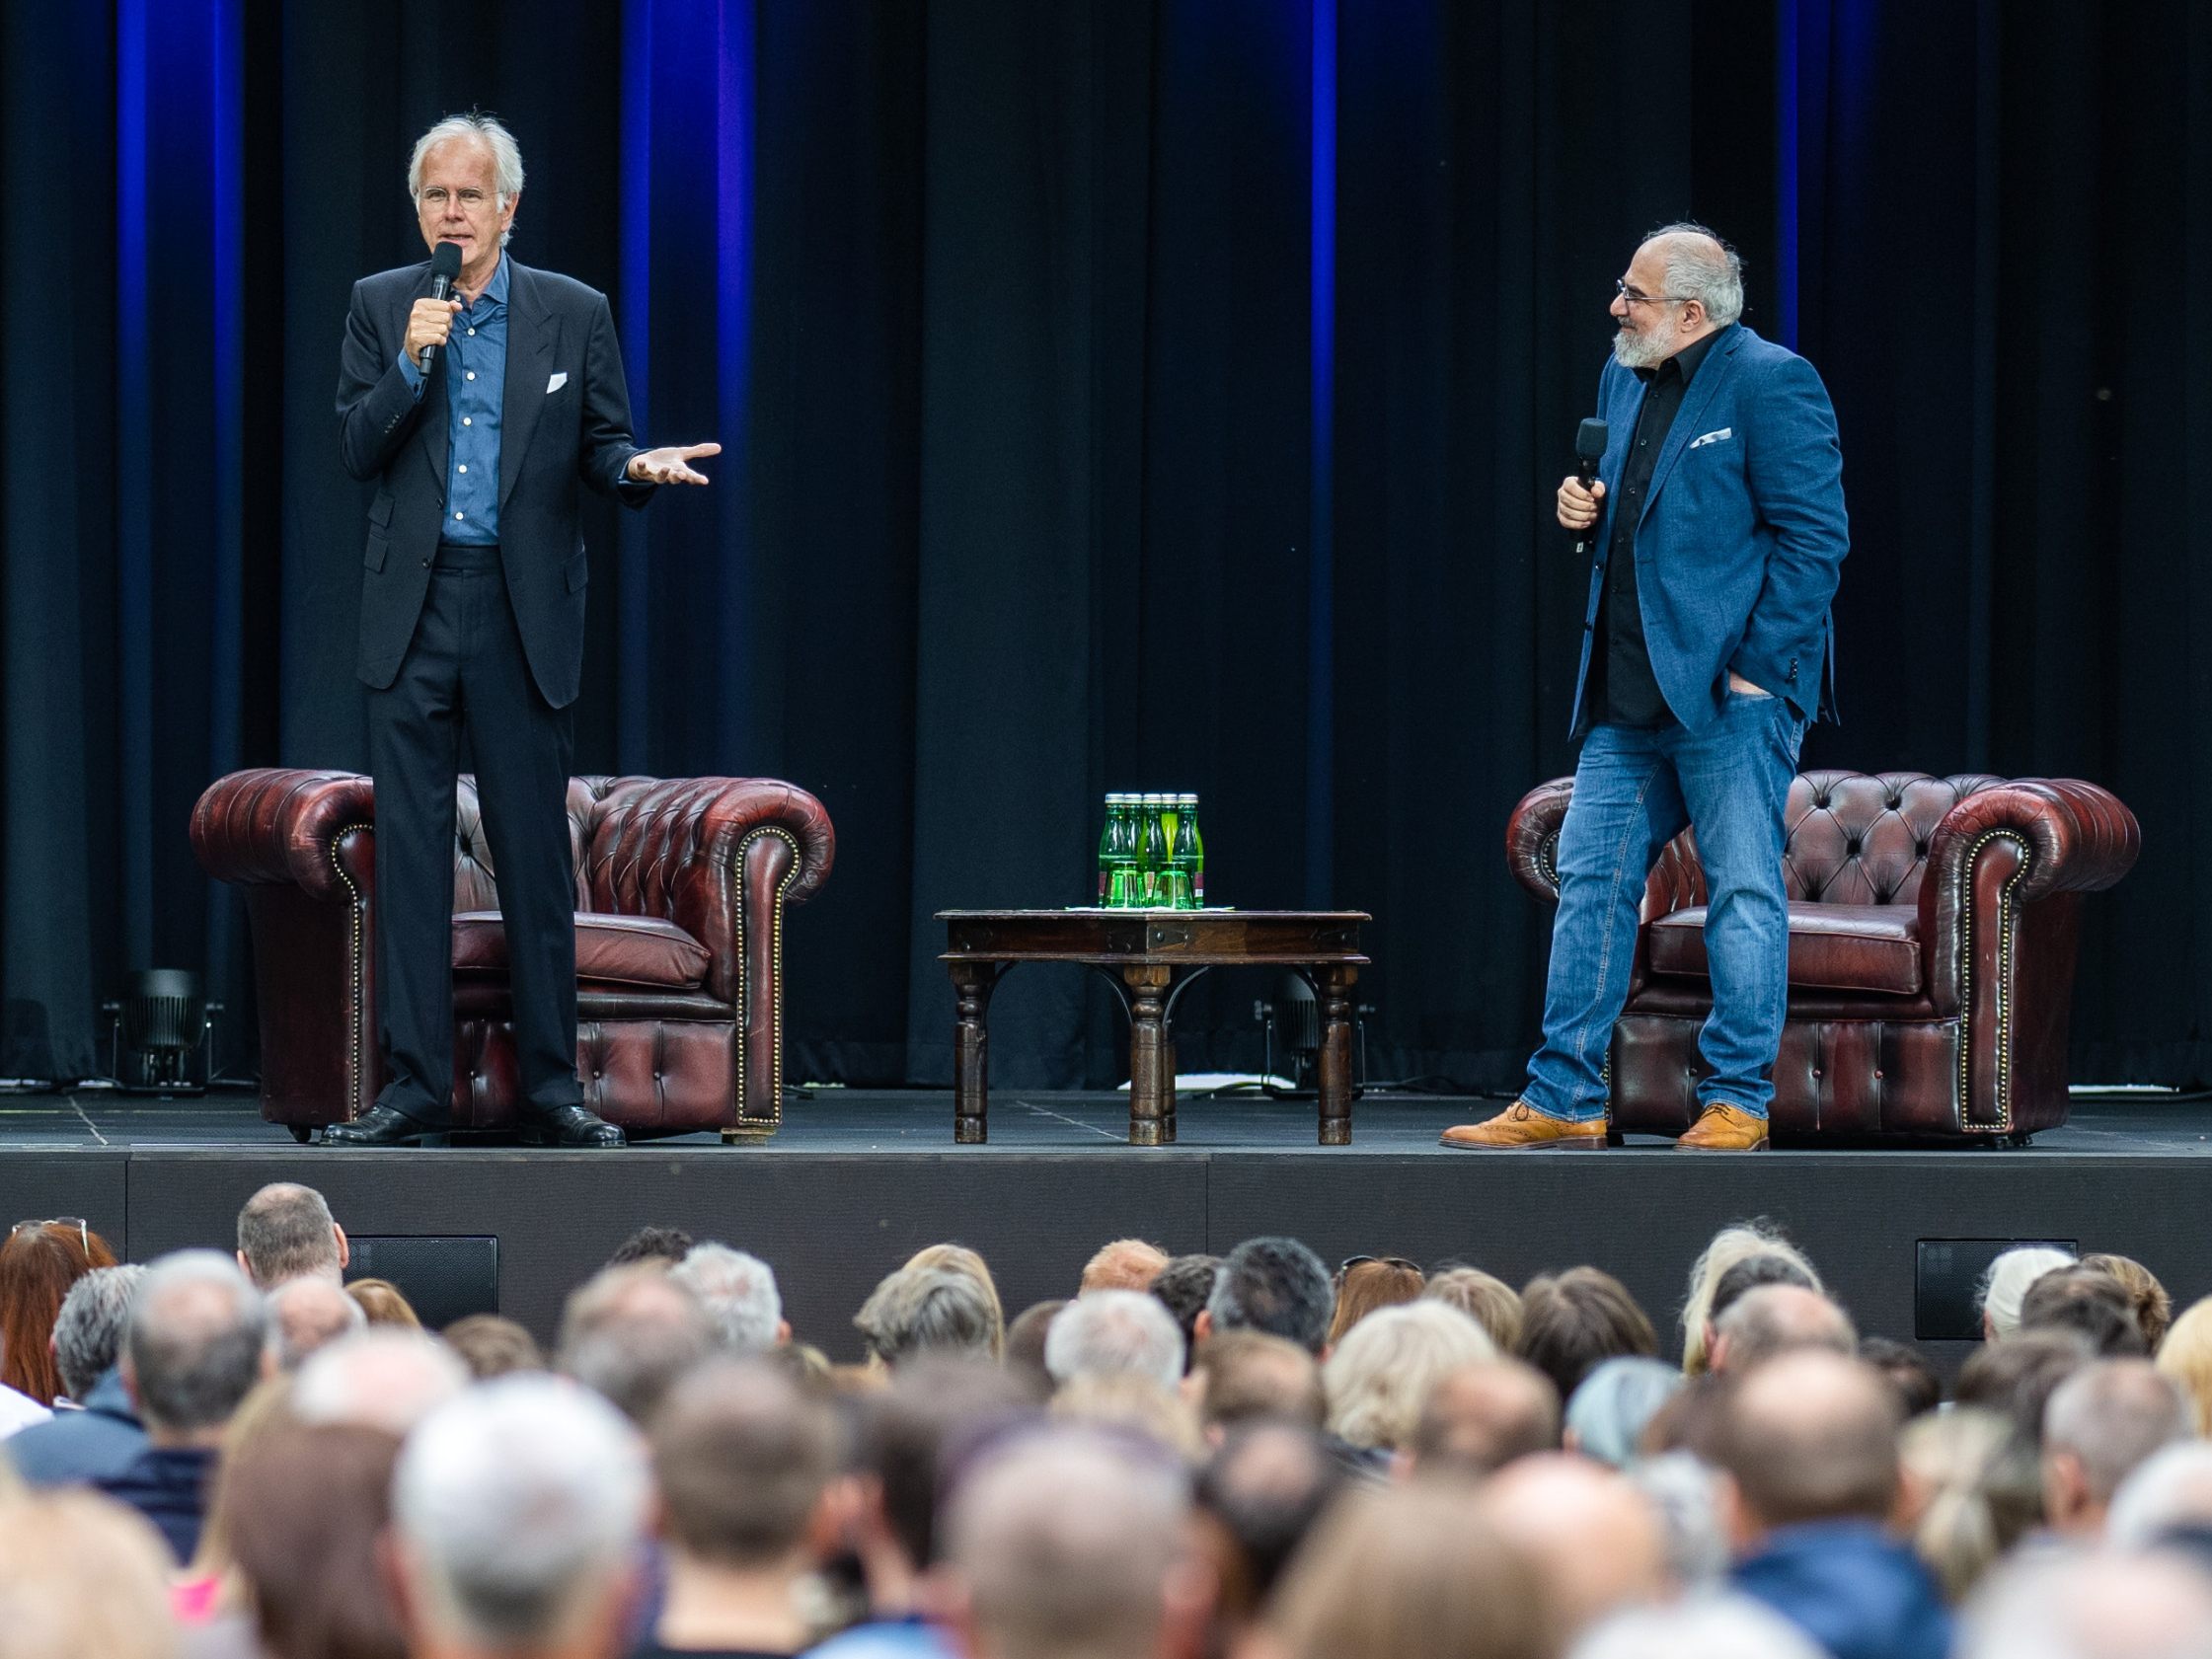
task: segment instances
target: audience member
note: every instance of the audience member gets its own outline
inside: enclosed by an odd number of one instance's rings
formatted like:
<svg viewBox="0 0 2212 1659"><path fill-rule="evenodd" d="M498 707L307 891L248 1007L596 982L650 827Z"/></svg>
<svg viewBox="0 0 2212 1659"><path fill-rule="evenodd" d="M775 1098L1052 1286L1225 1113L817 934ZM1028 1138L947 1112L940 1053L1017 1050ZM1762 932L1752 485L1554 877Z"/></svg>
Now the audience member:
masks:
<svg viewBox="0 0 2212 1659"><path fill-rule="evenodd" d="M1425 1276L1416 1264L1398 1257L1354 1257L1340 1265L1335 1276L1334 1313L1325 1343L1332 1349L1367 1315L1384 1308L1400 1306L1418 1300L1425 1286Z"/></svg>
<svg viewBox="0 0 2212 1659"><path fill-rule="evenodd" d="M2065 1554L2022 1556L1999 1570L1963 1616L1955 1659L2203 1659L2212 1652L2212 1582L2177 1557L2157 1555Z"/></svg>
<svg viewBox="0 0 2212 1659"><path fill-rule="evenodd" d="M167 1575L172 1565L160 1537L139 1518L85 1491L60 1491L0 1503L0 1659L172 1659L179 1647L168 1604Z"/></svg>
<svg viewBox="0 0 2212 1659"><path fill-rule="evenodd" d="M649 1440L668 1555L667 1591L647 1653L793 1655L809 1644L810 1632L797 1594L832 1530L822 1502L837 1464L836 1424L826 1408L803 1395L782 1372L756 1361L723 1358L699 1367L676 1384L653 1420Z"/></svg>
<svg viewBox="0 0 2212 1659"><path fill-rule="evenodd" d="M946 1267L902 1268L881 1281L854 1319L874 1358L893 1368L923 1353L993 1358L993 1337L998 1328L998 1307L973 1275Z"/></svg>
<svg viewBox="0 0 2212 1659"><path fill-rule="evenodd" d="M2105 1545L2114 1549L2139 1550L2152 1547L2180 1533L2202 1536L2212 1530L2212 1444L2194 1440L2169 1446L2153 1455L2122 1482L2106 1514Z"/></svg>
<svg viewBox="0 0 2212 1659"><path fill-rule="evenodd" d="M1173 1317L1161 1302L1145 1292L1109 1289L1085 1292L1051 1320L1045 1344L1045 1368L1055 1384L1064 1385L1078 1378L1132 1374L1146 1378L1167 1390L1175 1390L1185 1372L1183 1342Z"/></svg>
<svg viewBox="0 0 2212 1659"><path fill-rule="evenodd" d="M1935 1575L1949 1605L1958 1606L1995 1564L2042 1521L2041 1481L2034 1452L2003 1414L1971 1405L1948 1411L1925 1414L1908 1421L1900 1438L1900 1493L1894 1516L1896 1527Z"/></svg>
<svg viewBox="0 0 2212 1659"><path fill-rule="evenodd" d="M2069 1377L2095 1360L2088 1340L2076 1331L2021 1332L1986 1343L1968 1358L1959 1375L1953 1395L1957 1404L1978 1406L2004 1413L2028 1445L2039 1447L2045 1408L2052 1394Z"/></svg>
<svg viewBox="0 0 2212 1659"><path fill-rule="evenodd" d="M1737 1587L1789 1618L1837 1659L1943 1659L1950 1637L1949 1619L1934 1577L1910 1548L1884 1532L1899 1493L1898 1409L1892 1389L1857 1359L1807 1348L1771 1358L1732 1386L1720 1436L1719 1462L1732 1486Z"/></svg>
<svg viewBox="0 0 2212 1659"><path fill-rule="evenodd" d="M1441 1301L1467 1314L1482 1325L1500 1353L1512 1353L1517 1347L1523 1320L1520 1296L1514 1288L1493 1275L1472 1267L1452 1267L1430 1276L1421 1294L1425 1299Z"/></svg>
<svg viewBox="0 0 2212 1659"><path fill-rule="evenodd" d="M1320 1365L1306 1348L1285 1338L1248 1329L1225 1331L1208 1339L1199 1350L1190 1376L1196 1384L1201 1426L1208 1439L1217 1444L1242 1427L1262 1422L1281 1422L1318 1434L1328 1418Z"/></svg>
<svg viewBox="0 0 2212 1659"><path fill-rule="evenodd" d="M1130 1238L1113 1241L1100 1247L1088 1260L1080 1277L1078 1296L1102 1290L1148 1292L1171 1258L1165 1250L1145 1241Z"/></svg>
<svg viewBox="0 0 2212 1659"><path fill-rule="evenodd" d="M267 1347L268 1323L265 1301L235 1262L215 1250L177 1251L153 1263L130 1309L121 1356L121 1375L147 1435L147 1445L130 1463L94 1480L95 1487L143 1514L160 1532L179 1564L193 1558L203 1521L206 1490L224 1429L255 1385L274 1368Z"/></svg>
<svg viewBox="0 0 2212 1659"><path fill-rule="evenodd" d="M1003 1304L993 1275L983 1255L967 1246L948 1242L926 1246L914 1253L903 1265L909 1269L941 1268L964 1274L977 1284L988 1303L991 1324L990 1357L995 1360L1004 1359L1006 1324Z"/></svg>
<svg viewBox="0 0 2212 1659"><path fill-rule="evenodd" d="M1683 1371L1693 1379L1707 1370L1707 1337L1713 1300L1720 1278L1737 1262L1758 1254L1787 1258L1811 1277L1815 1289L1823 1288L1810 1261L1790 1243L1778 1226L1762 1217L1720 1229L1692 1265L1681 1320L1683 1338Z"/></svg>
<svg viewBox="0 0 2212 1659"><path fill-rule="evenodd" d="M2191 1305L2171 1326L2159 1347L2154 1364L2182 1391L2193 1412L2194 1430L2199 1436L2212 1437L2212 1296Z"/></svg>
<svg viewBox="0 0 2212 1659"><path fill-rule="evenodd" d="M1542 1454L1521 1460L1498 1471L1479 1489L1479 1509L1498 1532L1509 1534L1534 1566L1534 1599L1545 1608L1555 1643L1564 1644L1616 1613L1657 1600L1671 1592L1665 1537L1657 1513L1640 1491L1618 1472L1564 1454Z"/></svg>
<svg viewBox="0 0 2212 1659"><path fill-rule="evenodd" d="M1050 1300L1032 1305L1022 1313L1008 1328L1004 1342L1004 1362L1008 1373L1023 1382L1039 1402L1050 1395L1053 1385L1045 1363L1045 1353L1051 1325L1059 1314L1073 1304L1060 1300Z"/></svg>
<svg viewBox="0 0 2212 1659"><path fill-rule="evenodd" d="M1779 1354L1796 1348L1817 1348L1848 1356L1856 1355L1858 1336L1847 1314L1821 1293L1792 1284L1775 1283L1747 1290L1716 1322L1707 1360L1712 1370L1722 1375L1741 1376Z"/></svg>
<svg viewBox="0 0 2212 1659"><path fill-rule="evenodd" d="M50 1340L63 1301L76 1283L94 1269L115 1266L115 1257L104 1240L80 1219L18 1222L0 1248L0 1389L12 1391L41 1408L38 1412L0 1414L0 1435L43 1417L63 1390Z"/></svg>
<svg viewBox="0 0 2212 1659"><path fill-rule="evenodd" d="M1522 1289L1523 1324L1516 1353L1550 1378L1562 1400L1569 1398L1590 1371L1606 1359L1624 1356L1655 1356L1657 1338L1648 1319L1617 1278L1586 1265L1533 1280Z"/></svg>
<svg viewBox="0 0 2212 1659"><path fill-rule="evenodd" d="M1667 1575L1688 1595L1709 1596L1726 1594L1724 1581L1732 1560L1726 1518L1722 1515L1718 1478L1707 1464L1685 1450L1642 1455L1624 1473L1651 1507L1662 1531ZM1685 1379L1685 1392L1695 1391L1709 1379Z"/></svg>
<svg viewBox="0 0 2212 1659"><path fill-rule="evenodd" d="M238 1213L236 1249L238 1264L265 1294L291 1280L315 1277L338 1287L350 1260L349 1243L321 1194L310 1186L281 1181L260 1187Z"/></svg>
<svg viewBox="0 0 2212 1659"><path fill-rule="evenodd" d="M1605 1361L1590 1373L1565 1406L1564 1442L1566 1449L1623 1470L1638 1459L1640 1445L1652 1417L1685 1384L1680 1370L1655 1359L1624 1357Z"/></svg>
<svg viewBox="0 0 2212 1659"><path fill-rule="evenodd" d="M1179 1389L1165 1386L1153 1377L1125 1373L1078 1375L1059 1388L1047 1405L1048 1416L1059 1422L1145 1437L1193 1466L1203 1460L1207 1445L1193 1409Z"/></svg>
<svg viewBox="0 0 2212 1659"><path fill-rule="evenodd" d="M1280 1581L1288 1563L1324 1513L1351 1482L1347 1468L1308 1428L1281 1421L1262 1420L1232 1432L1201 1470L1194 1491L1201 1536L1219 1582L1217 1618L1231 1637L1253 1623ZM1264 1341L1280 1341L1251 1333L1233 1333ZM1310 1362L1302 1349L1283 1344Z"/></svg>
<svg viewBox="0 0 2212 1659"><path fill-rule="evenodd" d="M1937 1409L1943 1402L1944 1393L1942 1379L1922 1355L1909 1345L1883 1336L1864 1336L1858 1344L1858 1357L1882 1375L1896 1391L1905 1416L1908 1420Z"/></svg>
<svg viewBox="0 0 2212 1659"><path fill-rule="evenodd" d="M196 1548L174 1585L172 1603L182 1622L196 1629L206 1627L204 1639L192 1643L195 1654L204 1644L222 1651L252 1650L252 1637L239 1614L245 1599L236 1564L230 1529L237 1502L225 1503L225 1490L234 1467L282 1426L296 1422L288 1406L292 1379L279 1374L265 1377L239 1405L224 1428L206 1487L206 1512Z"/></svg>
<svg viewBox="0 0 2212 1659"><path fill-rule="evenodd" d="M2126 1477L2160 1449L2191 1437L2189 1411L2178 1390L2142 1358L2090 1364L2066 1380L2052 1395L2046 1406L2042 1439L2041 1479L2045 1519L2053 1531L2081 1542L2093 1542L2101 1535L2112 1498Z"/></svg>
<svg viewBox="0 0 2212 1659"><path fill-rule="evenodd" d="M718 1242L697 1243L679 1264L668 1270L670 1279L693 1294L714 1327L719 1350L736 1356L759 1354L790 1340L792 1328L783 1317L780 1291L773 1270L761 1259Z"/></svg>
<svg viewBox="0 0 2212 1659"><path fill-rule="evenodd" d="M1750 1598L1732 1594L1706 1595L1661 1606L1633 1609L1599 1625L1569 1650L1568 1659L1827 1659L1820 1649L1785 1620Z"/></svg>
<svg viewBox="0 0 2212 1659"><path fill-rule="evenodd" d="M345 1286L345 1292L360 1306L368 1324L413 1329L420 1329L420 1318L399 1288L387 1279L372 1277L355 1280Z"/></svg>
<svg viewBox="0 0 2212 1659"><path fill-rule="evenodd" d="M2105 1273L2119 1283L2127 1295L2149 1352L2156 1354L2173 1320L2173 1301L2163 1284L2144 1264L2126 1256L2108 1252L2097 1252L2081 1256L2079 1266Z"/></svg>
<svg viewBox="0 0 2212 1659"><path fill-rule="evenodd" d="M66 1395L82 1408L59 1412L45 1422L28 1426L6 1440L6 1457L30 1486L44 1487L92 1481L133 1462L146 1446L146 1437L120 1374L118 1362L130 1305L148 1270L138 1264L93 1269L71 1287L53 1326L52 1344L57 1371Z"/></svg>
<svg viewBox="0 0 2212 1659"><path fill-rule="evenodd" d="M464 1363L474 1380L481 1382L518 1372L546 1370L546 1359L535 1337L520 1323L494 1314L478 1314L460 1319L444 1328L441 1338Z"/></svg>
<svg viewBox="0 0 2212 1659"><path fill-rule="evenodd" d="M1443 1303L1418 1302L1380 1309L1355 1324L1322 1366L1322 1378L1329 1404L1328 1430L1354 1448L1384 1452L1411 1449L1430 1392L1462 1367L1497 1359L1495 1348L1475 1320Z"/></svg>
<svg viewBox="0 0 2212 1659"><path fill-rule="evenodd" d="M1562 1406L1551 1379L1520 1360L1495 1358L1459 1368L1438 1381L1426 1396L1412 1444L1414 1467L1423 1473L1454 1473L1476 1477L1487 1475L1521 1458L1562 1448Z"/></svg>
<svg viewBox="0 0 2212 1659"><path fill-rule="evenodd" d="M1334 1290L1329 1273L1315 1252L1294 1239L1262 1236L1238 1244L1224 1260L1207 1305L1195 1323L1200 1342L1216 1332L1253 1328L1292 1340L1319 1358L1325 1353L1334 1307Z"/></svg>
<svg viewBox="0 0 2212 1659"><path fill-rule="evenodd" d="M406 1651L397 1613L382 1574L372 1569L390 1514L390 1496L401 1441L379 1429L306 1424L280 1418L252 1440L229 1451L217 1481L208 1528L225 1536L259 1653L269 1659L398 1659Z"/></svg>
<svg viewBox="0 0 2212 1659"><path fill-rule="evenodd" d="M1185 1343L1186 1367L1195 1360L1195 1321L1210 1296L1222 1262L1219 1256L1201 1253L1172 1257L1152 1282L1149 1292L1164 1304L1176 1320Z"/></svg>
<svg viewBox="0 0 2212 1659"><path fill-rule="evenodd" d="M297 1419L308 1424L365 1426L402 1438L467 1389L471 1378L464 1364L445 1344L418 1328L372 1327L334 1342L310 1357L295 1378L289 1408Z"/></svg>
<svg viewBox="0 0 2212 1659"><path fill-rule="evenodd" d="M277 1367L287 1374L296 1372L314 1352L340 1338L365 1328L368 1320L361 1304L337 1283L318 1277L299 1277L278 1282L267 1296Z"/></svg>
<svg viewBox="0 0 2212 1659"><path fill-rule="evenodd" d="M1996 1340L2013 1334L2018 1329L2021 1302L2032 1283L2045 1272L2075 1264L2075 1257L2068 1251L2046 1246L2018 1246L1999 1253L1985 1273L1976 1294L1982 1318L1984 1340Z"/></svg>
<svg viewBox="0 0 2212 1659"><path fill-rule="evenodd" d="M646 1226L638 1229L615 1249L604 1265L609 1268L636 1265L670 1267L681 1261L694 1245L693 1236L685 1230L655 1226Z"/></svg>
<svg viewBox="0 0 2212 1659"><path fill-rule="evenodd" d="M2077 1330L2087 1338L2100 1359L2147 1357L2150 1351L2126 1289L2109 1274L2078 1266L2052 1270L2036 1279L2021 1300L2019 1327L2021 1332L2044 1329Z"/></svg>
<svg viewBox="0 0 2212 1659"><path fill-rule="evenodd" d="M560 1327L555 1358L556 1370L602 1395L638 1424L646 1424L676 1378L711 1352L716 1338L710 1320L692 1293L672 1280L667 1268L645 1263L603 1269L568 1298Z"/></svg>
<svg viewBox="0 0 2212 1659"><path fill-rule="evenodd" d="M646 1459L633 1431L607 1402L555 1377L513 1376L476 1387L438 1409L409 1438L394 1476L392 1561L412 1659L446 1659L465 1654L499 1654L505 1659L613 1659L623 1651L640 1537L651 1494Z"/></svg>
<svg viewBox="0 0 2212 1659"><path fill-rule="evenodd" d="M1710 1357L1714 1328L1719 1319L1748 1292L1769 1285L1792 1286L1816 1292L1821 1289L1809 1269L1793 1257L1764 1250L1732 1264L1716 1280L1707 1319L1708 1352Z"/></svg>

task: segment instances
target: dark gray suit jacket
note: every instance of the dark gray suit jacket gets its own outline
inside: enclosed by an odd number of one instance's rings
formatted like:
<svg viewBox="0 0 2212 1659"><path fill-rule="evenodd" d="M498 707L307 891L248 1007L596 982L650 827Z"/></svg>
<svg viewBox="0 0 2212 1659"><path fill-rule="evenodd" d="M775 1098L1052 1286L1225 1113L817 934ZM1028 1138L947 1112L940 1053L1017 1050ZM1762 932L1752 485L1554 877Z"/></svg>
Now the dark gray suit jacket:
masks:
<svg viewBox="0 0 2212 1659"><path fill-rule="evenodd" d="M607 300L585 284L510 261L500 455L499 537L508 589L533 678L552 708L572 703L579 688L588 567L578 520L578 486L585 485L641 507L653 490L622 476L635 453L625 378ZM368 514L357 671L363 682L379 690L392 685L417 628L444 516L449 455L444 353L440 353L419 402L397 362L412 306L431 290L431 266L426 261L359 280L352 290L337 397L343 465L354 479L379 485Z"/></svg>

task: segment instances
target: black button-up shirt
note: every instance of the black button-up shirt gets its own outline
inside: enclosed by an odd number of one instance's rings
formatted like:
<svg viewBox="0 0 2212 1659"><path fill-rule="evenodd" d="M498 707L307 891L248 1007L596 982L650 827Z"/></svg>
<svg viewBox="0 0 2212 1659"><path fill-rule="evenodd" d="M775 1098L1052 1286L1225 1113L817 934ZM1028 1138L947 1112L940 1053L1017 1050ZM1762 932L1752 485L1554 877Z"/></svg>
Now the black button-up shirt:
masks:
<svg viewBox="0 0 2212 1659"><path fill-rule="evenodd" d="M1654 680L1643 633L1635 560L1636 533L1649 490L1652 474L1689 384L1718 334L1716 330L1654 367L1634 370L1645 388L1630 449L1618 483L1599 624L1593 642L1589 696L1585 699L1586 720L1649 727L1670 724L1675 718Z"/></svg>

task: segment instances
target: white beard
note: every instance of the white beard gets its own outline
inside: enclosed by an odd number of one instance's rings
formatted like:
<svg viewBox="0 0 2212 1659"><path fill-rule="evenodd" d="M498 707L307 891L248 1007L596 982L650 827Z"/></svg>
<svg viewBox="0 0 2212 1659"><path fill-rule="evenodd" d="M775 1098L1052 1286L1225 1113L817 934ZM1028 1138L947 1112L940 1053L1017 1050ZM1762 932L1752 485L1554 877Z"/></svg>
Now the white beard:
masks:
<svg viewBox="0 0 2212 1659"><path fill-rule="evenodd" d="M1625 330L1617 331L1613 345L1613 356L1621 366L1631 369L1650 368L1665 360L1676 348L1676 327L1670 322L1663 331L1652 329L1633 334Z"/></svg>

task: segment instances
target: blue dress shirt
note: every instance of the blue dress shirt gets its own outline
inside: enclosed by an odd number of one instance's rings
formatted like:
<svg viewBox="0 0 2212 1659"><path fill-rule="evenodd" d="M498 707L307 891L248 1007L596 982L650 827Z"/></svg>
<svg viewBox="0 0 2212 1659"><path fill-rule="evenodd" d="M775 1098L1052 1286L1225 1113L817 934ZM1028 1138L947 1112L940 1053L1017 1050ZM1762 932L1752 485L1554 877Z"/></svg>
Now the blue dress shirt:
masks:
<svg viewBox="0 0 2212 1659"><path fill-rule="evenodd" d="M439 539L456 544L487 546L498 543L499 447L507 334L508 267L502 255L486 289L454 317L453 329L445 346L449 451L445 516ZM421 371L403 349L399 366L420 401L425 382Z"/></svg>

